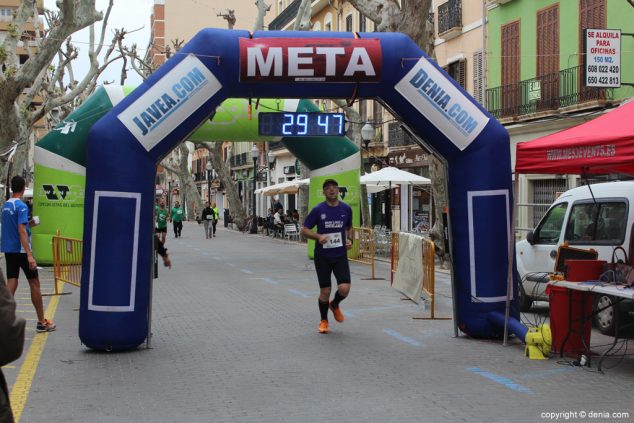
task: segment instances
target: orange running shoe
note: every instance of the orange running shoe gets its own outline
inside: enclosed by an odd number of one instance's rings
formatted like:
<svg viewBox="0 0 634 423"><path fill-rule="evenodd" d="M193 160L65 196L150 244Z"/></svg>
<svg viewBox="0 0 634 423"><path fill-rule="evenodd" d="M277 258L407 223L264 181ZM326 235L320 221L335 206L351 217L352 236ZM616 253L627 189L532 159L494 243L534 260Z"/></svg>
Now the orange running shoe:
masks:
<svg viewBox="0 0 634 423"><path fill-rule="evenodd" d="M334 309L331 302L329 306L333 314L336 321L342 323L340 322L344 322L345 318L345 317L340 307Z"/></svg>
<svg viewBox="0 0 634 423"><path fill-rule="evenodd" d="M323 334L327 334L328 332L329 327L328 322L327 320L321 320L319 325L318 332Z"/></svg>

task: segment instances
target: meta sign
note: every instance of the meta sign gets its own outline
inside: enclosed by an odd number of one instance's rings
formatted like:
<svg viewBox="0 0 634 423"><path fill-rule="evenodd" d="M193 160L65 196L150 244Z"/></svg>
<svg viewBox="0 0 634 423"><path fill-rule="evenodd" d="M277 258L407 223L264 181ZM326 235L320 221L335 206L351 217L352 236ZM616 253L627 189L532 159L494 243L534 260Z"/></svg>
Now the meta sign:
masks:
<svg viewBox="0 0 634 423"><path fill-rule="evenodd" d="M584 56L585 85L591 87L621 87L620 71L621 51L621 30L595 29L584 29L584 43L585 47Z"/></svg>
<svg viewBox="0 0 634 423"><path fill-rule="evenodd" d="M380 41L376 39L358 39L312 38L293 39L289 38L268 38L254 39L240 38L240 78L241 82L358 82L380 82L382 58Z"/></svg>

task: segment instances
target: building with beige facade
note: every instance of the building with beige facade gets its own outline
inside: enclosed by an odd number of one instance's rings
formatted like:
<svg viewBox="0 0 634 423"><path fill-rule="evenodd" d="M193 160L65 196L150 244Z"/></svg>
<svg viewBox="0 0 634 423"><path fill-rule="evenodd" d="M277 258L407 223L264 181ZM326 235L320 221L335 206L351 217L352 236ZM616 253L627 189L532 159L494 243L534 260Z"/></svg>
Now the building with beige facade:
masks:
<svg viewBox="0 0 634 423"><path fill-rule="evenodd" d="M444 0L432 0L432 6L434 21L434 52L437 63L468 92L481 104L486 84L484 80L486 33L483 29L483 21L486 22L486 2L476 1Z"/></svg>

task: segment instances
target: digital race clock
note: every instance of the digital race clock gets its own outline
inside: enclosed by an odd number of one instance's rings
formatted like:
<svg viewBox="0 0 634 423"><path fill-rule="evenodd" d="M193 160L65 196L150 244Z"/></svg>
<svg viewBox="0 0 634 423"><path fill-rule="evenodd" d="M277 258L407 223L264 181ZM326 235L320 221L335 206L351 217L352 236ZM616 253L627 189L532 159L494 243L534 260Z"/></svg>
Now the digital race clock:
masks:
<svg viewBox="0 0 634 423"><path fill-rule="evenodd" d="M259 136L278 136L293 137L316 136L343 136L345 133L345 121L344 114L340 113L329 113L309 112L305 113L289 112L260 112L258 115Z"/></svg>

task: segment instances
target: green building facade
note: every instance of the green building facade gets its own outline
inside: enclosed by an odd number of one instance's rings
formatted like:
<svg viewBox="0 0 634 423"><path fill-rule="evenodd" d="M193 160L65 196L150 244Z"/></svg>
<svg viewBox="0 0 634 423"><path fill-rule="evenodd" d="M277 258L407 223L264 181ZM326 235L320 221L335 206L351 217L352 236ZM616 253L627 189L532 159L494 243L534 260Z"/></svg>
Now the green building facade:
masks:
<svg viewBox="0 0 634 423"><path fill-rule="evenodd" d="M634 37L625 33L634 34L634 7L625 0L512 0L502 4L493 0L488 12L487 45L488 56L487 65L487 107L498 118L518 118L540 112L568 107L584 108L584 104L592 103L597 104L634 97L634 87L625 84L634 84ZM621 44L621 88L583 88L583 47L581 26L583 22L592 22L591 27L597 27L597 22L603 22L603 29L620 29L622 33ZM554 54L538 54L538 42L544 48ZM505 65L503 56L508 57ZM516 40L509 42L509 36ZM549 69L547 76L543 69ZM506 84L510 79L514 83Z"/></svg>

